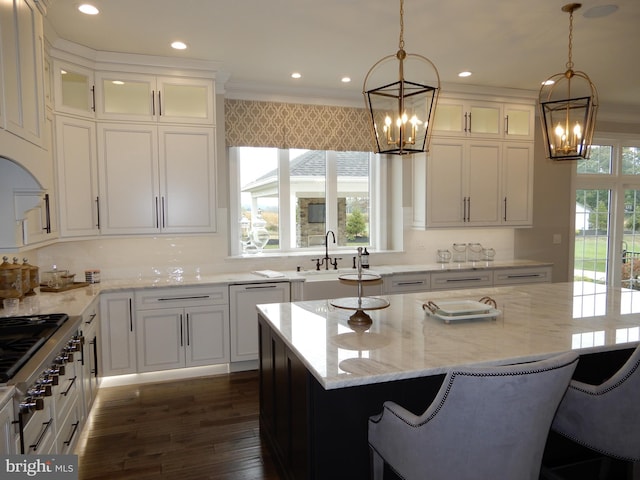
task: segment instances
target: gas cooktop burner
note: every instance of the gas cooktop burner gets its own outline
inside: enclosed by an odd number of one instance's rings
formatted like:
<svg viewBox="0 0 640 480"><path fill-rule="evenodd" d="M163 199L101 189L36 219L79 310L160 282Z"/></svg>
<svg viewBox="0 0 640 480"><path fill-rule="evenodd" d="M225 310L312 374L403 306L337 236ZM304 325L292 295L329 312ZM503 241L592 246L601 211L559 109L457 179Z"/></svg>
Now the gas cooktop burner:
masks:
<svg viewBox="0 0 640 480"><path fill-rule="evenodd" d="M69 317L65 314L49 314L47 315L36 315L0 318L0 382L4 383L13 377L16 373L35 353L46 341Z"/></svg>

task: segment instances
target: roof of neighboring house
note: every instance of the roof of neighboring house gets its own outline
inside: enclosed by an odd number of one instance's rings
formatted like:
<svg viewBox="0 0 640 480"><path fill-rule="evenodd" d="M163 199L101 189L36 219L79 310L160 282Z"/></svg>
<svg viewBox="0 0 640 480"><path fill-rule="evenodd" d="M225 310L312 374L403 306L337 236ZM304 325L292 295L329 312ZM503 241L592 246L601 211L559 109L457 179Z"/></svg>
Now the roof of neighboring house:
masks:
<svg viewBox="0 0 640 480"><path fill-rule="evenodd" d="M326 176L326 168L325 155L324 151L310 150L301 155L292 161L290 167L290 176ZM365 152L336 152L337 156L337 173L338 177L351 176L368 176L369 162L369 154ZM253 183L259 183L266 179L277 176L277 169L275 169L258 178Z"/></svg>

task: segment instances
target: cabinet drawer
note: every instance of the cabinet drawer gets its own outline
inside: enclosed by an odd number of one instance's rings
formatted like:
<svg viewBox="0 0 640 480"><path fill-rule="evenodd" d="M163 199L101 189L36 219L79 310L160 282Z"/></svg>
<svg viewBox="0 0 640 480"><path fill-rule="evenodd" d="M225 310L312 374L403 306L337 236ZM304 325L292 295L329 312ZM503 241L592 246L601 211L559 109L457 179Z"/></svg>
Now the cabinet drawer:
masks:
<svg viewBox="0 0 640 480"><path fill-rule="evenodd" d="M521 268L501 270L494 272L494 285L508 285L534 283L546 283L551 282L552 272L552 267L537 267L535 268Z"/></svg>
<svg viewBox="0 0 640 480"><path fill-rule="evenodd" d="M479 271L451 272L431 273L431 290L455 289L481 287L489 287L493 285L493 271L483 270Z"/></svg>
<svg viewBox="0 0 640 480"><path fill-rule="evenodd" d="M138 290L135 293L135 304L137 310L148 309L198 306L203 305L228 304L228 290L226 285L224 286L172 287L166 288Z"/></svg>
<svg viewBox="0 0 640 480"><path fill-rule="evenodd" d="M407 274L397 274L385 279L385 290L387 294L407 293L428 291L430 288L430 275L424 271L423 273Z"/></svg>

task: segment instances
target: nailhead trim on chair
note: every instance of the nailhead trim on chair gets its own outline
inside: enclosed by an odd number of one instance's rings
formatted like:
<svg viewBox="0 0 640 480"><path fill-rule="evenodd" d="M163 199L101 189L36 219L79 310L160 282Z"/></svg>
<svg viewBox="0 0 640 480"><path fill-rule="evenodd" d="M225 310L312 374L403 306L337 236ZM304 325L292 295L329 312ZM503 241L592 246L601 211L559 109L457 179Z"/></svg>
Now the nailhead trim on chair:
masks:
<svg viewBox="0 0 640 480"><path fill-rule="evenodd" d="M597 392L590 391L570 383L569 388L593 396L599 396L612 391L620 386L637 370L640 365L640 357L634 365L624 377L614 384L604 390ZM587 447L592 450L611 458L627 461L640 462L640 457L632 458L612 454L596 447L587 442L580 440L572 435L563 432L559 430L555 431L565 437L580 445Z"/></svg>
<svg viewBox="0 0 640 480"><path fill-rule="evenodd" d="M458 376L490 377L517 376L544 372L546 371L550 371L564 367L578 361L578 359L573 360L573 361L550 368L543 368L527 370L522 370L515 372L507 372L503 373L499 372L493 373L476 373L453 371L447 386L445 393L438 406L430 416L422 422L415 425L408 422L404 419L395 414L395 412L389 410L392 414L408 425L417 428L427 423L435 417L446 401L454 380ZM388 410L388 406L384 408Z"/></svg>
<svg viewBox="0 0 640 480"><path fill-rule="evenodd" d="M607 388L601 391L597 392L593 392L579 387L573 384L569 384L569 388L591 395L602 395L611 391L617 388L621 385L626 382L626 381L637 369L640 364L640 357L634 365L624 377L614 384Z"/></svg>

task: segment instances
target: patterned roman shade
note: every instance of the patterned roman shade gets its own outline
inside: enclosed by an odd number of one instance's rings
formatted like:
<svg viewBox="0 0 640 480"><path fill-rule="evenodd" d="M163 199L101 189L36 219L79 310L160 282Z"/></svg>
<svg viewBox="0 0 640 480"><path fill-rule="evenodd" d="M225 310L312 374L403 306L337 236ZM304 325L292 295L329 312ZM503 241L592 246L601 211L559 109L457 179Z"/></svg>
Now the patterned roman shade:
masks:
<svg viewBox="0 0 640 480"><path fill-rule="evenodd" d="M368 112L362 108L299 104L244 100L225 99L225 113L226 147L244 146L259 147L294 148L317 150L356 151L374 151L374 146L368 122Z"/></svg>

